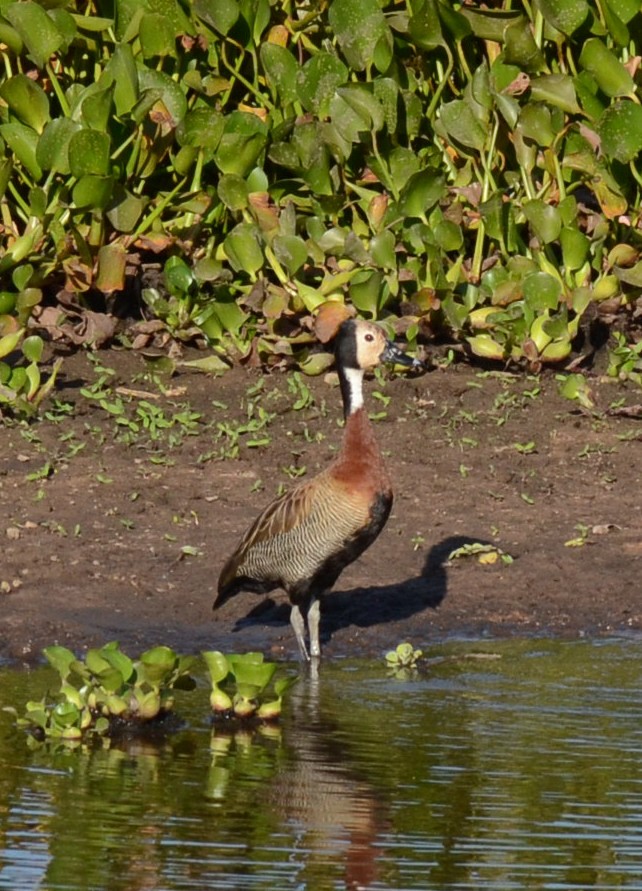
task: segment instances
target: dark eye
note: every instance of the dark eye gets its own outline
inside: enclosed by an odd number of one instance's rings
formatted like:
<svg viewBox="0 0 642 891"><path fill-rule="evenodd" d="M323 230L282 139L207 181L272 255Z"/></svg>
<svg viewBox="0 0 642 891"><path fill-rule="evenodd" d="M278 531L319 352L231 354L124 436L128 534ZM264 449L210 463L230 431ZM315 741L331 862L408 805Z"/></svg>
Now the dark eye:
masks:
<svg viewBox="0 0 642 891"><path fill-rule="evenodd" d="M365 335L365 340L368 342L373 342L374 340L374 335L370 333L369 333Z"/></svg>

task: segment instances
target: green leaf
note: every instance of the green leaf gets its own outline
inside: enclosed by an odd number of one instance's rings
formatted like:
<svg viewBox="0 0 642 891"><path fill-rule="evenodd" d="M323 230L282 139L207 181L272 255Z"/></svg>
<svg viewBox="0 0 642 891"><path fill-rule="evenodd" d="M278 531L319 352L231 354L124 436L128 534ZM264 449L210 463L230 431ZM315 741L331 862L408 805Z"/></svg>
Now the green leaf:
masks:
<svg viewBox="0 0 642 891"><path fill-rule="evenodd" d="M5 81L0 87L0 97L5 100L11 110L22 122L42 134L46 123L50 118L48 98L41 86L30 78L23 74L18 74Z"/></svg>
<svg viewBox="0 0 642 891"><path fill-rule="evenodd" d="M226 658L220 651L205 651L202 655L206 663L211 679L214 684L218 684L226 678L230 671L230 667Z"/></svg>
<svg viewBox="0 0 642 891"><path fill-rule="evenodd" d="M613 158L625 164L635 159L642 150L642 106L626 99L615 103L605 110L598 123L597 129L602 141L601 148L607 158Z"/></svg>
<svg viewBox="0 0 642 891"><path fill-rule="evenodd" d="M342 61L330 53L322 51L312 56L298 72L297 81L297 90L299 98L306 110L314 112L323 118L329 114L330 103L337 88L348 80L348 70Z"/></svg>
<svg viewBox="0 0 642 891"><path fill-rule="evenodd" d="M43 170L54 170L64 175L70 174L69 157L69 144L73 135L82 129L80 124L68 118L60 117L50 121L46 125L36 147L36 158L37 162Z"/></svg>
<svg viewBox="0 0 642 891"><path fill-rule="evenodd" d="M87 175L106 176L110 170L110 152L111 148L109 135L95 130L83 129L74 133L70 138L68 152L70 169L73 176L80 178Z"/></svg>
<svg viewBox="0 0 642 891"><path fill-rule="evenodd" d="M445 193L445 180L441 174L427 169L414 174L409 180L403 190L400 199L400 212L406 216L413 216L422 217L426 211L436 204Z"/></svg>
<svg viewBox="0 0 642 891"><path fill-rule="evenodd" d="M3 7L3 15L14 27L20 36L31 57L38 68L43 68L48 59L54 54L63 43L63 36L56 27L41 5L30 0L23 2L13 2Z"/></svg>
<svg viewBox="0 0 642 891"><path fill-rule="evenodd" d="M41 362L44 347L44 343L41 337L37 335L31 335L25 338L21 346L22 351L25 357L30 362L38 363Z"/></svg>
<svg viewBox="0 0 642 891"><path fill-rule="evenodd" d="M545 59L534 39L531 22L525 17L520 17L506 28L504 34L505 49L504 56L507 63L517 65L522 69L528 71L539 71L546 67Z"/></svg>
<svg viewBox="0 0 642 891"><path fill-rule="evenodd" d="M166 262L163 270L165 283L170 294L177 297L183 297L188 294L195 281L192 270L181 256L172 256Z"/></svg>
<svg viewBox="0 0 642 891"><path fill-rule="evenodd" d="M224 242L224 250L234 270L238 272L243 271L253 277L262 266L264 261L263 252L258 239L258 231L254 225L246 223L240 223L230 232Z"/></svg>
<svg viewBox="0 0 642 891"><path fill-rule="evenodd" d="M369 247L370 254L377 265L389 269L396 269L397 264L395 251L396 241L394 233L389 230L384 230L372 238Z"/></svg>
<svg viewBox="0 0 642 891"><path fill-rule="evenodd" d="M330 26L333 30L342 51L352 69L362 70L372 63L374 53L378 42L389 34L389 29L378 0L333 0L330 6L328 15Z"/></svg>
<svg viewBox="0 0 642 891"><path fill-rule="evenodd" d="M548 74L531 79L530 85L532 100L552 104L571 114L577 114L580 110L577 101L574 83L571 76L562 74Z"/></svg>
<svg viewBox="0 0 642 891"><path fill-rule="evenodd" d="M408 25L408 31L412 40L421 50L432 50L444 44L440 21L435 0L420 0L411 5L412 13Z"/></svg>
<svg viewBox="0 0 642 891"><path fill-rule="evenodd" d="M588 3L584 0L538 0L538 4L547 22L559 31L567 35L571 35L584 23L589 11Z"/></svg>
<svg viewBox="0 0 642 891"><path fill-rule="evenodd" d="M540 312L548 308L553 309L557 309L559 303L561 292L561 283L553 276L544 272L534 272L524 278L522 286L525 302L536 312Z"/></svg>
<svg viewBox="0 0 642 891"><path fill-rule="evenodd" d="M75 655L68 649L62 646L57 645L53 645L43 649L43 654L49 663L60 675L64 681L70 673L72 664L76 661Z"/></svg>
<svg viewBox="0 0 642 891"><path fill-rule="evenodd" d="M354 277L350 284L349 291L350 299L354 306L362 313L367 313L373 318L377 318L381 302L383 278L383 274L377 270L360 270Z"/></svg>
<svg viewBox="0 0 642 891"><path fill-rule="evenodd" d="M42 176L42 170L37 161L36 155L38 140L38 136L35 130L19 122L12 122L0 125L0 135L4 140L19 162L23 165L34 180L39 181Z"/></svg>
<svg viewBox="0 0 642 891"><path fill-rule="evenodd" d="M94 209L98 210L105 209L111 201L114 184L112 176L101 176L87 175L80 178L74 187L72 193L72 198L75 206L80 209Z"/></svg>
<svg viewBox="0 0 642 891"><path fill-rule="evenodd" d="M130 193L119 184L116 183L107 206L106 215L111 224L118 232L127 233L132 232L136 226L146 206L146 199Z"/></svg>
<svg viewBox="0 0 642 891"><path fill-rule="evenodd" d="M558 239L560 233L562 224L560 212L557 207L548 204L541 199L534 199L524 204L523 209L525 215L531 225L536 236L542 244L548 244Z"/></svg>
<svg viewBox="0 0 642 891"><path fill-rule="evenodd" d="M237 211L245 209L248 205L249 188L244 178L235 174L226 174L220 177L217 188L217 192L220 199L227 208L233 211Z"/></svg>
<svg viewBox="0 0 642 891"><path fill-rule="evenodd" d="M308 257L308 249L303 239L295 235L276 235L272 243L272 248L279 262L285 266L290 276L293 277L306 261Z"/></svg>
<svg viewBox="0 0 642 891"><path fill-rule="evenodd" d="M358 116L361 120L363 129L378 131L382 129L384 122L383 108L369 89L363 84L351 84L345 87L339 87L336 92L344 101Z"/></svg>
<svg viewBox="0 0 642 891"><path fill-rule="evenodd" d="M297 88L297 80L299 67L292 53L284 47L274 43L266 42L260 46L260 59L267 76L267 82L277 93L282 105L287 105L296 101L298 97Z"/></svg>
<svg viewBox="0 0 642 891"><path fill-rule="evenodd" d="M567 226L561 229L560 240L564 266L571 271L580 270L588 258L590 250L590 239L582 232L576 228Z"/></svg>
<svg viewBox="0 0 642 891"><path fill-rule="evenodd" d="M267 125L255 115L244 112L234 111L225 118L223 132L214 159L222 174L235 174L239 176L246 176L255 165L267 142Z"/></svg>
<svg viewBox="0 0 642 891"><path fill-rule="evenodd" d="M169 55L176 55L175 27L167 16L155 13L142 15L139 30L139 37L144 58L163 57Z"/></svg>
<svg viewBox="0 0 642 891"><path fill-rule="evenodd" d="M72 703L68 702L64 702L59 704L53 709L52 716L55 724L61 728L69 728L75 725L80 720L80 710Z"/></svg>
<svg viewBox="0 0 642 891"><path fill-rule="evenodd" d="M463 145L482 151L489 137L489 130L475 115L469 101L457 99L441 105L439 120L448 137L455 140Z"/></svg>
<svg viewBox="0 0 642 891"><path fill-rule="evenodd" d="M138 67L138 78L141 94L148 90L153 96L157 90L164 108L171 117L173 126L176 127L183 119L187 112L187 101L184 90L181 85L163 72L142 66Z"/></svg>
<svg viewBox="0 0 642 891"><path fill-rule="evenodd" d="M114 102L118 116L123 117L131 113L140 96L138 71L131 46L127 44L118 44L105 67L106 75L110 76L114 85Z"/></svg>
<svg viewBox="0 0 642 891"><path fill-rule="evenodd" d="M620 97L632 94L635 88L633 79L627 70L612 51L598 38L589 38L584 44L579 60L582 67L592 75L602 91L609 97Z"/></svg>
<svg viewBox="0 0 642 891"><path fill-rule="evenodd" d="M193 5L194 12L204 21L220 32L223 36L227 35L230 30L236 22L240 13L239 5L237 0L194 0Z"/></svg>

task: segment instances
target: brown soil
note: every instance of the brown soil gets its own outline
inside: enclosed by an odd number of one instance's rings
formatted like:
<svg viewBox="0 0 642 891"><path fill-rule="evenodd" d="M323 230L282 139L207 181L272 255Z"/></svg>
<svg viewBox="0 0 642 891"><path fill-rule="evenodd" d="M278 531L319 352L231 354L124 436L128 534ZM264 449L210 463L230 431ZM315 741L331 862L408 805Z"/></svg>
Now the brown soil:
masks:
<svg viewBox="0 0 642 891"><path fill-rule="evenodd" d="M377 542L345 572L324 602L321 630L325 656L378 655L405 639L425 648L445 636L603 635L642 632L641 420L590 414L558 396L554 374L536 378L480 372L463 366L368 386L370 408L386 414L375 426L395 479L396 499L389 523ZM308 381L315 405L295 410L291 373L264 376L261 395L248 398L275 417L257 434L241 434L238 458L219 458L229 444L216 425L247 423L248 389L261 381L260 374L237 369L220 378L185 373L171 379L171 394L149 399L170 419L186 404L203 415L193 434L171 443L166 429L155 443L142 431L129 444L118 441L126 427L78 392L97 375L83 354L66 359L56 398L75 407L69 417L0 429L3 445L0 465L3 553L0 568L0 658L16 664L38 660L42 647L57 641L78 651L116 639L131 655L163 642L186 654L204 649L259 650L287 659L297 654L285 598L241 594L215 614L210 610L219 569L253 517L289 479L283 467L306 468L307 479L328 463L340 442L338 391L321 378ZM100 361L117 371L116 385L159 395L157 387L140 377L145 370L141 357L122 352L104 352ZM472 543L491 543L513 558L513 563L482 564L474 555L447 561L453 550ZM603 413L614 401L639 402L639 391L595 380L594 394ZM127 397L126 416L132 418L142 396ZM269 437L269 444L248 447L251 437ZM372 390L382 390L389 404L373 397Z"/></svg>

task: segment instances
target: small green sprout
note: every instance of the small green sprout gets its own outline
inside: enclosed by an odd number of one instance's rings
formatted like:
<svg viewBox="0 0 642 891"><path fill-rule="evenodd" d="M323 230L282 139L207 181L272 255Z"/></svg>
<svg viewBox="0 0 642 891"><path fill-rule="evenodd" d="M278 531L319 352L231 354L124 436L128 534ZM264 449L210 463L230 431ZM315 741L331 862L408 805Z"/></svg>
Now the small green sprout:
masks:
<svg viewBox="0 0 642 891"><path fill-rule="evenodd" d="M484 565L492 565L500 560L503 564L508 565L513 562L513 557L509 554L505 553L502 549L495 545L478 542L470 542L452 551L449 555L447 561L449 563L461 558L473 556L478 557L478 562Z"/></svg>

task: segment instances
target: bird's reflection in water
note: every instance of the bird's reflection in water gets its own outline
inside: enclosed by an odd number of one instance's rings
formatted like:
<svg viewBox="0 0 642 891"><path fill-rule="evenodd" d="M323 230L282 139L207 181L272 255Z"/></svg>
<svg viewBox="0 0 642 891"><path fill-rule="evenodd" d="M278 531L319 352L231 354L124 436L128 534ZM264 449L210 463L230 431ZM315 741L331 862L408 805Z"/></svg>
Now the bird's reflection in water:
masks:
<svg viewBox="0 0 642 891"><path fill-rule="evenodd" d="M306 887L324 887L328 881L328 865L342 863L346 889L367 889L379 879L377 862L381 852L376 843L387 828L386 799L369 783L356 758L336 732L341 730L334 721L321 716L319 704L319 679L311 675L299 682L292 692L292 718L284 738L291 756L266 790L267 804L278 811L280 819L297 840L292 859L299 859Z"/></svg>

